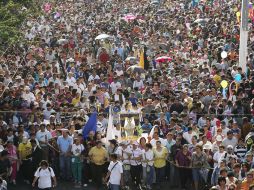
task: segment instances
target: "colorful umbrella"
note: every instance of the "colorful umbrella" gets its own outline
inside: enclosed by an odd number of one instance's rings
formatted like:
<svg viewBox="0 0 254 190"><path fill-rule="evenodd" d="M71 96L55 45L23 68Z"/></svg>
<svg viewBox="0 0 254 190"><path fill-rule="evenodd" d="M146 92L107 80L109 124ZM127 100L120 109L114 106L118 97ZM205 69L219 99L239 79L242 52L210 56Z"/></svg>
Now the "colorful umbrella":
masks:
<svg viewBox="0 0 254 190"><path fill-rule="evenodd" d="M127 14L123 19L128 22L128 21L135 20L137 17L135 15L131 14Z"/></svg>
<svg viewBox="0 0 254 190"><path fill-rule="evenodd" d="M161 63L169 61L172 61L172 58L167 56L163 56L156 58L156 62Z"/></svg>

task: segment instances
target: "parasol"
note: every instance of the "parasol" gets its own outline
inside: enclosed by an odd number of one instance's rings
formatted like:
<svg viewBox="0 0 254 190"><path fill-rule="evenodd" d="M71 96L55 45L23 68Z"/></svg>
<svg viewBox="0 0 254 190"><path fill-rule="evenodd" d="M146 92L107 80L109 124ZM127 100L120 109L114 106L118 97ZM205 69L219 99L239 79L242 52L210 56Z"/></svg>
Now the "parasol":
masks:
<svg viewBox="0 0 254 190"><path fill-rule="evenodd" d="M137 17L134 15L130 13L131 14L128 14L122 18L126 21L131 21L136 19Z"/></svg>
<svg viewBox="0 0 254 190"><path fill-rule="evenodd" d="M170 61L172 61L172 58L167 56L163 56L156 58L156 62L160 63Z"/></svg>
<svg viewBox="0 0 254 190"><path fill-rule="evenodd" d="M158 0L154 0L149 4L154 5L158 5L159 3L159 1Z"/></svg>
<svg viewBox="0 0 254 190"><path fill-rule="evenodd" d="M128 57L124 60L127 61L136 60L138 58L134 57Z"/></svg>
<svg viewBox="0 0 254 190"><path fill-rule="evenodd" d="M60 45L64 45L68 43L68 40L66 39L60 39L56 42Z"/></svg>
<svg viewBox="0 0 254 190"><path fill-rule="evenodd" d="M111 38L113 37L107 34L102 34L98 35L95 39L96 40L100 40L110 38Z"/></svg>
<svg viewBox="0 0 254 190"><path fill-rule="evenodd" d="M157 15L162 15L166 13L167 13L167 11L163 9L159 10L154 14Z"/></svg>
<svg viewBox="0 0 254 190"><path fill-rule="evenodd" d="M138 73L144 73L145 72L143 68L141 66L137 65L132 65L134 66L131 66L127 69L127 73L129 70L129 72Z"/></svg>
<svg viewBox="0 0 254 190"><path fill-rule="evenodd" d="M196 23L200 23L198 24L206 23L210 20L206 18L204 19L198 19L193 22Z"/></svg>

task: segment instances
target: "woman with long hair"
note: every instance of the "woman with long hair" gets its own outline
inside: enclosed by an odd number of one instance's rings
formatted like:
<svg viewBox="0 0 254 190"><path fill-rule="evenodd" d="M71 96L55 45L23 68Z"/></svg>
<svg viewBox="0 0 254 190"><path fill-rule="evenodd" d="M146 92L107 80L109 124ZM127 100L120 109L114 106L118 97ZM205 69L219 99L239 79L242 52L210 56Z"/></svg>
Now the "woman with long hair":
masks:
<svg viewBox="0 0 254 190"><path fill-rule="evenodd" d="M11 163L12 171L11 175L11 179L10 179L13 184L16 185L16 181L18 166L18 157L17 153L16 146L14 146L12 141L7 141L6 150L8 153L8 157Z"/></svg>
<svg viewBox="0 0 254 190"><path fill-rule="evenodd" d="M153 153L154 151L154 164L156 175L156 184L157 182L160 187L160 183L163 182L164 178L165 178L165 174L166 162L168 156L168 152L166 147L162 146L162 144L160 140L159 140L157 141L156 142L156 148L155 146Z"/></svg>

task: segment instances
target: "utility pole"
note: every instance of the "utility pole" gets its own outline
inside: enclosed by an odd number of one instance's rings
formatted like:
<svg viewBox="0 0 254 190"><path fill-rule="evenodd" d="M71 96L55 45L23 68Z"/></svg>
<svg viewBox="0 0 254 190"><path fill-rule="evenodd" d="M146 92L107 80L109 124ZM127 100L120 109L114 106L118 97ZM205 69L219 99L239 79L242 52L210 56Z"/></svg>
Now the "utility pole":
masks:
<svg viewBox="0 0 254 190"><path fill-rule="evenodd" d="M249 0L242 0L241 15L240 33L240 40L239 57L239 62L238 66L242 68L243 72L246 72L247 57L248 53L248 43L247 45L248 39L248 16L249 12L248 8Z"/></svg>

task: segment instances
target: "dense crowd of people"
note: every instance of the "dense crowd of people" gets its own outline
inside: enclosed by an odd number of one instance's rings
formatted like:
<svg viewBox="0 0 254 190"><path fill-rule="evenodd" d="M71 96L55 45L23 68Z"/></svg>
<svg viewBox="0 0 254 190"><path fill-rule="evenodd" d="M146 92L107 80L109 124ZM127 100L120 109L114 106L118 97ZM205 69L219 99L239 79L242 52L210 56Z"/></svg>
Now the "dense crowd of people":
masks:
<svg viewBox="0 0 254 190"><path fill-rule="evenodd" d="M241 3L236 0L142 0L138 1L76 0L53 0L42 3L42 15L38 18L28 17L23 26L25 42L15 51L6 51L0 59L0 189L6 188L6 182L16 185L17 177L34 186L38 180L39 189L46 189L56 185L56 178L74 183L77 188L86 187L92 184L99 190L107 183L110 190L127 189L162 189L165 182L171 186L180 189L247 190L254 189L254 127L254 96L253 15L249 15L249 31L247 66L246 71L238 66L240 31L239 27ZM84 131L91 127L87 123L96 112L96 130ZM54 183L45 186L44 176L54 177ZM108 139L109 129L114 138ZM248 9L253 12L251 2Z"/></svg>

